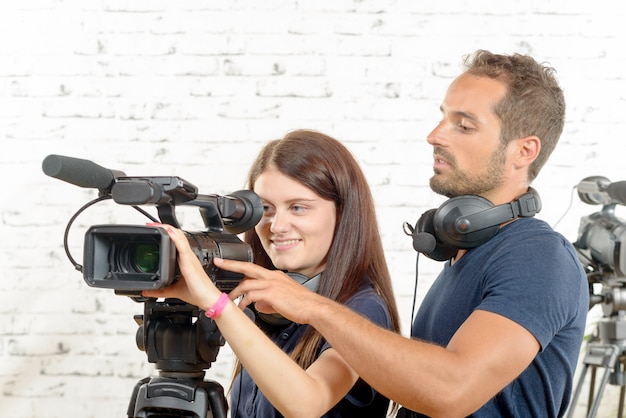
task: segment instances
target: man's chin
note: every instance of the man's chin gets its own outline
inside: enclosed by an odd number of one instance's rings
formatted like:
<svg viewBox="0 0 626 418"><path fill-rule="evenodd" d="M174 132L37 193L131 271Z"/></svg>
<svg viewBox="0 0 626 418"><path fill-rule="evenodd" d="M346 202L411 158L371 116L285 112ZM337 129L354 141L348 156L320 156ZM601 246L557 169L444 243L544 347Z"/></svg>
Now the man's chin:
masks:
<svg viewBox="0 0 626 418"><path fill-rule="evenodd" d="M436 175L431 178L429 184L432 191L436 193L444 196L450 198L455 196L457 194L453 190Z"/></svg>

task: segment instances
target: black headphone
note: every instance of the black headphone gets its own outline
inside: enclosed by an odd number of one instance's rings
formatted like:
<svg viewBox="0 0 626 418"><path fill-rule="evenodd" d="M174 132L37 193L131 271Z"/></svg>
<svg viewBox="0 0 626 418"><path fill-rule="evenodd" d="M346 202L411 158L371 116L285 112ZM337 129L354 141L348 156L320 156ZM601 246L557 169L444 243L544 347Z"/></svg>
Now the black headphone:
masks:
<svg viewBox="0 0 626 418"><path fill-rule="evenodd" d="M454 197L446 201L437 209L430 209L420 217L414 228L405 223L405 232L413 237L413 248L417 251L432 259L439 261L445 261L453 257L459 249L470 249L478 246L486 242L498 233L501 224L519 217L532 217L541 210L541 201L539 195L532 187L515 201L495 206L488 200L478 195L465 195Z"/></svg>
<svg viewBox="0 0 626 418"><path fill-rule="evenodd" d="M285 273L297 282L313 292L317 292L321 275L320 273L311 278L299 273L289 272ZM277 313L270 314L259 312L254 305L254 313L262 320L266 323L273 326L283 326L292 322L281 315Z"/></svg>

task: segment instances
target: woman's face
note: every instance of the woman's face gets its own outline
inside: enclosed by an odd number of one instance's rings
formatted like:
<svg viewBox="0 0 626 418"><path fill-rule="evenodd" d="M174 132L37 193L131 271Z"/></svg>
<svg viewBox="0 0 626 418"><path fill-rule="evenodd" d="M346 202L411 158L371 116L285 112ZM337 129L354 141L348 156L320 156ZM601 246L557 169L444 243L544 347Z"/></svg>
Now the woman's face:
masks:
<svg viewBox="0 0 626 418"><path fill-rule="evenodd" d="M282 173L271 165L257 177L253 189L261 198L264 208L264 215L255 229L265 250L275 266L279 269L302 274L311 278L324 270L328 252L332 243L336 221L336 202L324 199L307 187Z"/></svg>

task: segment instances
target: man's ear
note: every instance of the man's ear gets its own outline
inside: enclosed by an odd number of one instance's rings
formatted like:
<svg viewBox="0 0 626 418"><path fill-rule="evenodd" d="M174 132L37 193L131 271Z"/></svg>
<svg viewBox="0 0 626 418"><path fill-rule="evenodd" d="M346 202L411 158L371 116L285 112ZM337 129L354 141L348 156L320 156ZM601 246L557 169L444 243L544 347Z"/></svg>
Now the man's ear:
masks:
<svg viewBox="0 0 626 418"><path fill-rule="evenodd" d="M516 144L517 144L515 156L515 164L517 168L521 168L530 166L535 160L538 156L540 152L541 146L541 141L538 136L533 135L525 137L515 140Z"/></svg>

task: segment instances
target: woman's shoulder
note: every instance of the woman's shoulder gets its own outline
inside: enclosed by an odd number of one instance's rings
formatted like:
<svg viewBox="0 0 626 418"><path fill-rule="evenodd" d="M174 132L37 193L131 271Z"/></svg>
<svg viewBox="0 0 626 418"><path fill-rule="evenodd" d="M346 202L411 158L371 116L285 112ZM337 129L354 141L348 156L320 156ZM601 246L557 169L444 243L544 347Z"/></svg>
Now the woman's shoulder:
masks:
<svg viewBox="0 0 626 418"><path fill-rule="evenodd" d="M383 326L388 326L390 321L388 312L384 301L381 296L377 293L369 278L365 279L363 284L357 292L346 301L345 305L354 311Z"/></svg>

